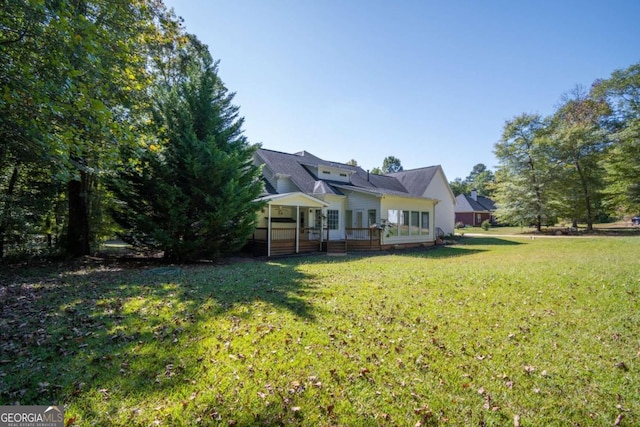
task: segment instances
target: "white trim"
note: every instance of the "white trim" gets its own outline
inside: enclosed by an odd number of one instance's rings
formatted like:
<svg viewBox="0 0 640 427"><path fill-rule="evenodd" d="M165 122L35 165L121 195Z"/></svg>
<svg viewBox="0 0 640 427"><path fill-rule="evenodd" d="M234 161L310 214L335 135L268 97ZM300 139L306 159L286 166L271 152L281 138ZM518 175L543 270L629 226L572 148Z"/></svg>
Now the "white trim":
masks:
<svg viewBox="0 0 640 427"><path fill-rule="evenodd" d="M267 231L267 256L270 257L271 255L271 205L269 202L268 206L268 210Z"/></svg>
<svg viewBox="0 0 640 427"><path fill-rule="evenodd" d="M270 206L272 203L280 205L287 205L286 199L290 198L301 197L310 201L309 207L319 207L328 206L328 204L320 199L314 197L302 192L290 192L292 193L275 194L264 196L255 200L260 201L266 201ZM273 203L277 201L279 203ZM300 205L297 202L296 205Z"/></svg>
<svg viewBox="0 0 640 427"><path fill-rule="evenodd" d="M296 253L299 253L299 244L300 226L299 222L300 218L300 207L298 204L296 207L296 243L295 241L296 247Z"/></svg>

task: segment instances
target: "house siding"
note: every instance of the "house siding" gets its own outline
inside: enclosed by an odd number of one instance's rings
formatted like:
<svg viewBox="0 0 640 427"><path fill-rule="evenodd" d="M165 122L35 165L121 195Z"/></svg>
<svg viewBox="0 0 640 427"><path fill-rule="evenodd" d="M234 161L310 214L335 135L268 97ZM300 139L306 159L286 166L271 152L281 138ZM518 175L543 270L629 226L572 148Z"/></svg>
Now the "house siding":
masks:
<svg viewBox="0 0 640 427"><path fill-rule="evenodd" d="M474 226L480 226L483 221L487 220L491 221L492 217L491 213L487 212L459 212L455 214L455 218L456 222L461 222L465 225Z"/></svg>
<svg viewBox="0 0 640 427"><path fill-rule="evenodd" d="M345 196L329 195L325 195L320 198L330 205L325 209L325 214L327 210L338 210L338 229L329 231L331 240L343 240L345 237L345 212L346 198Z"/></svg>
<svg viewBox="0 0 640 427"><path fill-rule="evenodd" d="M460 222L464 224L464 225L468 225L473 226L474 224L474 215L471 211L467 213L456 213L455 215L455 219L456 223Z"/></svg>
<svg viewBox="0 0 640 427"><path fill-rule="evenodd" d="M265 180L275 189L277 189L277 179L274 174L269 168L265 167L263 167L262 172L262 174ZM260 163L254 162L259 165Z"/></svg>
<svg viewBox="0 0 640 427"><path fill-rule="evenodd" d="M300 190L293 183L290 178L286 177L279 177L277 180L277 186L275 187L280 194L296 192Z"/></svg>
<svg viewBox="0 0 640 427"><path fill-rule="evenodd" d="M368 221L368 211L372 209L376 209L376 223L380 222L381 215L380 202L380 197L356 192L350 192L348 196L345 209L350 210L354 212L354 222L355 220L357 211L363 211L363 227L369 226ZM354 227L354 224L345 224L346 228Z"/></svg>
<svg viewBox="0 0 640 427"><path fill-rule="evenodd" d="M423 196L436 199L440 201L435 207L435 226L441 228L445 234L450 234L454 233L455 220L455 198L450 189L448 182L441 169L439 169L436 176L427 188Z"/></svg>

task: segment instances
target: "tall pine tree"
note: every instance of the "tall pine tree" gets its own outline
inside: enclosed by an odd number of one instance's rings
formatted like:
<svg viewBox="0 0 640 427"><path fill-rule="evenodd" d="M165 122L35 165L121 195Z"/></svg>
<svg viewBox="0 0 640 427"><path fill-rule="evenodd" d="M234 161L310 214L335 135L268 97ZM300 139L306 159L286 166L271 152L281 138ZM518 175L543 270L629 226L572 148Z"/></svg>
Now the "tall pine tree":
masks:
<svg viewBox="0 0 640 427"><path fill-rule="evenodd" d="M114 185L114 192L122 202L113 216L125 230L125 240L140 246L164 251L165 258L172 261L185 261L203 258L212 259L240 248L253 230L260 205L256 200L262 188L259 178L260 170L252 163L252 156L257 146L251 145L242 133L243 119L238 116L238 107L232 104L233 95L228 92L217 73L217 62L213 61L206 47L190 35L177 53L177 73L159 84L156 104L152 110L152 127L157 138L140 146L139 151L128 157L139 160L124 168Z"/></svg>

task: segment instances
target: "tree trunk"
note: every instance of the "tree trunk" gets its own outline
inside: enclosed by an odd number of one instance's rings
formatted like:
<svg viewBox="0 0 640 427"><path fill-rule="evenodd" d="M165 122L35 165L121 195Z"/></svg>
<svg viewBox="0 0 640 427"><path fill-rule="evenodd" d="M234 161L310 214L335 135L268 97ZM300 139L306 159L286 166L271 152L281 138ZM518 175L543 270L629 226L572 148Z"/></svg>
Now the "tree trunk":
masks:
<svg viewBox="0 0 640 427"><path fill-rule="evenodd" d="M5 197L6 197L4 205L2 211L2 217L0 217L0 258L4 257L4 252L5 234L7 230L7 225L10 219L12 207L13 207L12 199L15 188L17 182L18 174L18 165L15 165L12 172L11 178L10 178Z"/></svg>
<svg viewBox="0 0 640 427"><path fill-rule="evenodd" d="M587 231L592 231L593 227L592 210L590 193L588 184L581 167L579 160L576 160L575 166L577 171L580 178L586 210Z"/></svg>
<svg viewBox="0 0 640 427"><path fill-rule="evenodd" d="M72 256L81 256L90 254L90 244L89 203L88 199L89 193L88 177L86 172L80 170L80 180L73 180L68 182L68 218L67 241L67 253Z"/></svg>

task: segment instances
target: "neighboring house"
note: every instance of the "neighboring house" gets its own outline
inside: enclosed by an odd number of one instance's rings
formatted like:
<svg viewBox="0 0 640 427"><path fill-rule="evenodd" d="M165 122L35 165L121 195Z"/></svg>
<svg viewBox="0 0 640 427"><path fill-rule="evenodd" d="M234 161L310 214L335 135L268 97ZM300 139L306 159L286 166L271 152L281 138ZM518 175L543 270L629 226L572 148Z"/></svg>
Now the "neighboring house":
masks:
<svg viewBox="0 0 640 427"><path fill-rule="evenodd" d="M256 254L274 255L315 251L342 252L354 250L379 250L391 247L433 245L438 237L436 219L440 213L436 208L441 202L450 204L451 220L443 220L443 224L450 224L453 232L453 194L435 182L442 180L449 187L441 167L426 168L390 175L376 175L355 166L323 160L306 151L292 154L263 149L259 149L254 156L254 163L263 166L262 172L265 183L265 192L261 198L266 204L259 216L256 230L250 244ZM417 184L419 175L430 181L421 186ZM427 190L433 186L433 196ZM437 198L446 195L444 202ZM440 211L447 212L448 207Z"/></svg>
<svg viewBox="0 0 640 427"><path fill-rule="evenodd" d="M480 226L484 220L489 220L491 224L495 224L495 219L494 214L496 207L493 201L489 198L482 196L478 196L475 188L470 195L461 194L456 197L455 218L455 222L471 226Z"/></svg>

